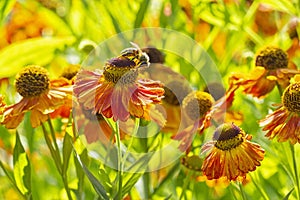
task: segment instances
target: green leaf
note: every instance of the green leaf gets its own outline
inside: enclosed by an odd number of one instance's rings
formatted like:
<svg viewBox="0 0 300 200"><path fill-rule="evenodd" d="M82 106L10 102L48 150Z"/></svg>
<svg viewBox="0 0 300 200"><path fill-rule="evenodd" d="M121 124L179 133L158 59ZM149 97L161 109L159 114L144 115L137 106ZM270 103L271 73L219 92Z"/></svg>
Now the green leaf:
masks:
<svg viewBox="0 0 300 200"><path fill-rule="evenodd" d="M106 191L105 190L104 186L100 183L94 175L90 172L86 166L81 160L78 154L76 154L76 158L78 161L84 172L90 181L98 195L103 199L108 200L109 198Z"/></svg>
<svg viewBox="0 0 300 200"><path fill-rule="evenodd" d="M122 196L123 196L128 193L131 189L136 183L139 179L144 173L147 169L147 167L145 167L149 162L154 154L150 155L149 157L149 155L142 157L130 166L127 170L131 172L124 172L123 177L123 184L122 188L123 188L122 192Z"/></svg>
<svg viewBox="0 0 300 200"><path fill-rule="evenodd" d="M275 1L271 0L262 0L258 1L258 2L269 5L270 6L274 9L280 11L295 15L296 14L296 10L294 5L293 4L290 0L279 0Z"/></svg>
<svg viewBox="0 0 300 200"><path fill-rule="evenodd" d="M108 175L107 170L106 172L105 168L100 168L99 171L99 178L103 184L104 188L105 186L106 191L111 191L112 187L112 184Z"/></svg>
<svg viewBox="0 0 300 200"><path fill-rule="evenodd" d="M134 24L134 28L139 28L141 25L145 16L145 14L147 10L150 0L144 0L140 5L140 7L137 13L136 19Z"/></svg>
<svg viewBox="0 0 300 200"><path fill-rule="evenodd" d="M83 190L84 182L84 175L85 175L84 171L81 166L81 164L76 157L77 155L78 154L74 154L74 160L76 171L77 176L78 180L78 190L76 191L75 192L77 196L77 199L82 199ZM88 156L87 151L85 148L80 154L79 156L81 161L82 162L86 164L88 163Z"/></svg>
<svg viewBox="0 0 300 200"><path fill-rule="evenodd" d="M73 147L72 146L72 138L67 132L64 137L63 144L63 165L62 170L63 174L65 174L68 168L70 157Z"/></svg>
<svg viewBox="0 0 300 200"><path fill-rule="evenodd" d="M0 16L1 24L2 24L8 14L9 14L13 7L16 1L17 0L4 0L0 1Z"/></svg>
<svg viewBox="0 0 300 200"><path fill-rule="evenodd" d="M31 169L29 160L27 156L20 140L19 135L20 134L16 133L16 142L13 154L14 174L15 181L17 186L21 192L22 194L26 194L26 196L30 196L31 194Z"/></svg>
<svg viewBox="0 0 300 200"><path fill-rule="evenodd" d="M288 200L290 195L291 195L294 190L294 188L292 188L283 199L284 200Z"/></svg>
<svg viewBox="0 0 300 200"><path fill-rule="evenodd" d="M59 49L63 49L66 45L70 45L75 42L75 37L54 37L52 38L38 38L30 39L14 43L0 50L0 55L1 59L0 62L0 66L2 66L0 69L0 78L13 76L24 66L30 64L44 65L50 62L54 56L55 50Z"/></svg>

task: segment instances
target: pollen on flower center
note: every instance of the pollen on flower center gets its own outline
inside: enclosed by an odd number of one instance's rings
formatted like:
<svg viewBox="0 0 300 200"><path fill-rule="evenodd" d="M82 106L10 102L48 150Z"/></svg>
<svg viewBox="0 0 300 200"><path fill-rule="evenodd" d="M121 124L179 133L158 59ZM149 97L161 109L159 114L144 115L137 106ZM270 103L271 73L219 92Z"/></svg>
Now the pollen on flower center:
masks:
<svg viewBox="0 0 300 200"><path fill-rule="evenodd" d="M104 72L103 72L105 80L111 82L116 83L120 81L120 83L125 84L132 83L137 79L138 73L136 69L135 68L136 64L135 62L128 59L121 57L117 57L119 58L113 58L107 61L104 68Z"/></svg>
<svg viewBox="0 0 300 200"><path fill-rule="evenodd" d="M50 81L49 78L47 70L39 66L33 65L25 67L19 74L17 74L15 83L16 89L19 94L24 97L36 97L48 90Z"/></svg>
<svg viewBox="0 0 300 200"><path fill-rule="evenodd" d="M295 112L299 114L300 112L300 82L296 82L288 86L284 92L282 97L282 101L285 107L291 112Z"/></svg>
<svg viewBox="0 0 300 200"><path fill-rule="evenodd" d="M243 142L245 133L237 126L232 123L227 123L220 125L216 130L213 137L213 140L216 141L215 147L216 147L224 151L233 149L234 148L238 146Z"/></svg>
<svg viewBox="0 0 300 200"><path fill-rule="evenodd" d="M282 49L274 47L267 47L267 48L261 51L260 52L257 56L256 59L256 66L261 66L268 70L272 70L280 68L286 68L288 65L288 58L287 53L282 50Z"/></svg>
<svg viewBox="0 0 300 200"><path fill-rule="evenodd" d="M188 116L193 120L196 120L202 117L210 110L212 106L214 101L212 96L209 94L205 92L199 91L194 91L187 95L183 101L183 108Z"/></svg>

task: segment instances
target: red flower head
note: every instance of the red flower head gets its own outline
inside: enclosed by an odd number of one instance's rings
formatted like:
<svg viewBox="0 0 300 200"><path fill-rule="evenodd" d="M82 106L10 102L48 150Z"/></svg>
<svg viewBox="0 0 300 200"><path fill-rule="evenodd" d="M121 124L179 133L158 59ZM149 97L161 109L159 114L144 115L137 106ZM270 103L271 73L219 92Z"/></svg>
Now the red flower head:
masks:
<svg viewBox="0 0 300 200"><path fill-rule="evenodd" d="M296 74L300 74L300 71L295 69L288 69L288 57L286 52L279 48L271 47L267 47L258 54L256 58L256 66L253 71L248 74L237 73L233 73L230 78L230 81L234 84L238 86L242 86L244 88L244 92L258 98L263 97L267 94L271 92L277 83L283 88L287 87L289 83L290 78Z"/></svg>
<svg viewBox="0 0 300 200"><path fill-rule="evenodd" d="M16 77L15 83L17 92L23 97L18 103L11 105L5 107L4 111L2 124L3 124L8 128L16 128L20 123L24 117L24 113L31 111L31 115L30 118L32 126L35 127L39 126L40 124L48 119L48 114L54 112L57 108L66 103L71 96L72 91L72 87L68 86L65 87L57 85L64 85L64 79L52 80L49 79L47 70L39 66L31 65L24 68Z"/></svg>
<svg viewBox="0 0 300 200"><path fill-rule="evenodd" d="M241 180L241 181L245 179L248 172L255 170L257 166L260 166L260 161L262 161L264 157L264 150L258 144L250 142L251 137L246 135L244 131L237 126L232 123L226 123L219 126L216 130L213 137L213 141L206 143L202 149L202 153L211 149L212 149L210 153L206 156L203 162L202 169L204 175L206 175L208 180L215 179L223 178L224 176L228 180Z"/></svg>
<svg viewBox="0 0 300 200"><path fill-rule="evenodd" d="M92 71L84 70L80 71L77 76L74 87L74 92L80 104L87 110L92 109L94 114L101 114L110 119L112 116L115 121L119 120L126 121L129 119L130 115L141 118L148 112L149 105L159 103L163 97L164 92L162 84L158 81L154 81L149 79L142 79L138 78L139 73L138 72L141 67L149 65L147 54L140 52L140 50L134 48L130 48L124 50L119 57L108 60L105 65L103 70Z"/></svg>
<svg viewBox="0 0 300 200"><path fill-rule="evenodd" d="M277 136L278 142L283 142L289 140L293 144L300 143L300 81L291 84L286 88L282 96L282 105L276 110L272 113L268 115L264 119L260 121L260 125L265 127L262 129L267 132L266 137L272 139Z"/></svg>

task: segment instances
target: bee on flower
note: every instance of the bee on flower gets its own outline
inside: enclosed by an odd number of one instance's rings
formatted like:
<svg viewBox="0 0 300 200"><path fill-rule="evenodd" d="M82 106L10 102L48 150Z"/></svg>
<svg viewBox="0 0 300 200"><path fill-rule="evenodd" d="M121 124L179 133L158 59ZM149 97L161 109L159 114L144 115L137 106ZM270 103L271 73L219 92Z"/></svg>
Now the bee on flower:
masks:
<svg viewBox="0 0 300 200"><path fill-rule="evenodd" d="M57 108L66 103L71 96L72 92L72 87L68 86L60 86L67 84L64 79L50 80L49 75L46 69L42 67L35 65L30 65L25 67L17 74L15 82L16 90L22 97L20 101L16 104L10 105L5 106L3 113L3 120L1 124L5 125L6 128L16 128L20 124L23 119L26 112L31 112L30 119L31 125L35 128L48 119L48 114L54 112Z"/></svg>
<svg viewBox="0 0 300 200"><path fill-rule="evenodd" d="M300 118L300 76L296 75L293 83L288 86L283 93L280 106L273 112L269 114L263 119L260 121L260 125L263 127L263 131L267 131L266 137L270 139L277 137L279 142L284 142L288 140L293 144L300 143L300 124L299 126Z"/></svg>
<svg viewBox="0 0 300 200"><path fill-rule="evenodd" d="M147 54L143 52L138 48L130 48L122 51L120 56L110 59L106 62L103 70L98 70L94 71L84 70L79 71L74 86L74 93L79 103L83 105L84 109L88 110L92 109L93 114L101 114L107 118L113 118L114 121L120 120L121 121L127 121L130 116L141 118L148 114L148 110L151 105L154 104L160 103L164 93L163 86L159 81L155 81L148 79L139 78L139 71L141 68L149 66L149 58Z"/></svg>
<svg viewBox="0 0 300 200"><path fill-rule="evenodd" d="M243 89L246 94L250 94L257 98L261 98L270 93L277 84L283 89L288 86L290 78L296 74L300 74L300 71L296 69L292 69L288 67L289 62L287 53L281 49L276 47L267 47L260 51L256 57L255 65L256 67L249 74L237 73L233 73L230 78L230 81L234 84L243 87Z"/></svg>
<svg viewBox="0 0 300 200"><path fill-rule="evenodd" d="M256 167L259 166L264 157L264 149L261 148L259 144L254 143L250 141L252 137L248 135L239 127L232 123L226 123L219 126L214 133L213 137L213 141L209 142L203 145L202 152L203 153L210 151L203 161L202 169L203 175L205 175L208 180L216 179L225 178L230 181L232 180L235 181L237 180L242 181L246 178L246 173L256 170Z"/></svg>

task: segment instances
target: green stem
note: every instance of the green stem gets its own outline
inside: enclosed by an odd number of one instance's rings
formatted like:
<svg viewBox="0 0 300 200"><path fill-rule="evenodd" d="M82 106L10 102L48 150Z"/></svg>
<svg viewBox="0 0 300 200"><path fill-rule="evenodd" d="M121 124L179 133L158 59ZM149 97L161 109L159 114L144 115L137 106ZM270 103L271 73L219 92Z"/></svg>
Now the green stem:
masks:
<svg viewBox="0 0 300 200"><path fill-rule="evenodd" d="M115 134L116 138L117 148L118 148L117 150L118 160L117 158L118 162L118 176L117 174L118 180L118 190L117 199L121 200L122 198L122 173L123 175L122 168L122 162L121 145L120 134L119 129L119 125L118 120L115 124L116 130Z"/></svg>
<svg viewBox="0 0 300 200"><path fill-rule="evenodd" d="M250 176L252 181L256 188L260 193L265 200L269 200L268 196L267 195L264 190L260 189L263 187L261 187L257 184L255 179L251 174L250 172Z"/></svg>
<svg viewBox="0 0 300 200"><path fill-rule="evenodd" d="M239 190L235 188L237 187L234 185L233 185L232 181L229 187L228 187L232 195L235 200L239 200L238 199L235 194L235 193L232 188L236 189L234 190Z"/></svg>
<svg viewBox="0 0 300 200"><path fill-rule="evenodd" d="M127 150L123 158L123 164L121 169L124 171L125 163L126 165L126 160L129 154L129 150L131 147L133 143L134 138L137 134L139 126L140 120L139 118L135 118L135 126L133 132L131 136L130 142L129 142Z"/></svg>
<svg viewBox="0 0 300 200"><path fill-rule="evenodd" d="M58 154L52 145L51 140L48 135L48 133L44 125L45 124L40 125L42 126L44 137L47 145L50 151L52 157L59 172L59 174L62 174L62 168L60 158L58 155Z"/></svg>
<svg viewBox="0 0 300 200"><path fill-rule="evenodd" d="M54 148L49 137L46 129L44 125L45 124L42 124L42 128L44 133L44 138L45 136L46 143L49 149L56 166L61 177L69 200L72 200L72 198L70 190L68 186L68 181L66 172L63 172L62 167L63 169L62 162L58 146L56 141L55 132L51 122L50 118L48 118L48 122L50 129L52 140L54 144Z"/></svg>
<svg viewBox="0 0 300 200"><path fill-rule="evenodd" d="M70 190L68 184L68 180L67 175L65 172L63 175L62 173L62 177L61 175L63 181L66 192L69 200L72 200L72 198Z"/></svg>
<svg viewBox="0 0 300 200"><path fill-rule="evenodd" d="M247 199L243 188L242 183L238 182L239 188L239 190L241 194L243 200L246 200Z"/></svg>
<svg viewBox="0 0 300 200"><path fill-rule="evenodd" d="M176 177L176 173L179 171L180 167L180 163L179 162L175 164L168 173L164 179L160 182L158 186L155 187L151 196L151 197L155 195L159 190L163 188L166 183L168 183L168 180L170 180L174 177Z"/></svg>
<svg viewBox="0 0 300 200"><path fill-rule="evenodd" d="M296 185L297 200L298 199L300 199L300 194L299 183L299 179L297 167L296 157L295 153L294 144L293 146L290 142L289 144L291 149L292 157L293 165L294 177L294 181Z"/></svg>
<svg viewBox="0 0 300 200"><path fill-rule="evenodd" d="M55 131L52 124L50 117L49 115L48 118L48 122L50 129L51 136L54 144L54 148L55 148L58 153L59 151L59 150L56 140ZM60 155L59 156L60 158Z"/></svg>
<svg viewBox="0 0 300 200"><path fill-rule="evenodd" d="M190 181L191 175L192 177L193 171L191 170L189 170L187 175L184 181L184 185L183 183L181 194L179 199L181 200L186 193L186 191L188 187Z"/></svg>
<svg viewBox="0 0 300 200"><path fill-rule="evenodd" d="M278 83L277 81L276 84L278 91L281 97L283 94L283 90L279 84Z"/></svg>

